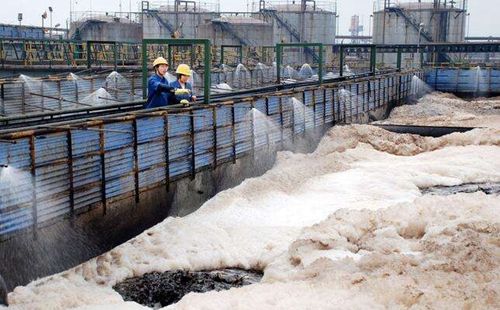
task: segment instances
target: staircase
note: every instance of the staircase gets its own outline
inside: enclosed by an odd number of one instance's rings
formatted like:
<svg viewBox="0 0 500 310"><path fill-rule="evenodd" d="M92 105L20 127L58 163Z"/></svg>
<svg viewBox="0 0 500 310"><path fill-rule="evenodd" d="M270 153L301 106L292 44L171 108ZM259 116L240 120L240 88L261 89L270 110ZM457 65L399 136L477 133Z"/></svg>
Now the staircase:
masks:
<svg viewBox="0 0 500 310"><path fill-rule="evenodd" d="M301 39L300 33L295 29L295 27L286 20L286 18L280 16L275 9L267 9L263 8L265 9L261 9L261 13L266 16L268 16L274 19L291 34L296 41L300 43L309 43L306 41ZM307 47L303 48L307 54L313 57L314 61L319 62L319 57L311 48Z"/></svg>
<svg viewBox="0 0 500 310"><path fill-rule="evenodd" d="M389 12L392 12L405 19L405 21L415 29L420 35L422 37L430 43L434 42L432 35L428 31L424 29L420 29L420 24L418 20L414 17L412 13L401 7L394 6L392 7L388 7L385 9ZM445 53L438 53L438 62L451 62L451 59L449 55Z"/></svg>
<svg viewBox="0 0 500 310"><path fill-rule="evenodd" d="M169 23L170 22L164 20L159 16L157 11L151 10L147 10L146 13L147 14L155 18L161 26L165 27L170 33L172 35L174 35L175 30L173 25Z"/></svg>
<svg viewBox="0 0 500 310"><path fill-rule="evenodd" d="M417 32L417 33L420 32L420 34L423 38L429 42L434 42L434 40L429 32L422 28L420 31L420 24L416 18L409 12L405 9L400 7L389 7L385 9L390 12L393 12L405 19L406 22L414 28Z"/></svg>
<svg viewBox="0 0 500 310"><path fill-rule="evenodd" d="M93 24L102 23L104 23L104 21L97 20L91 19L87 19L79 25L77 27L71 36L71 40L76 40L80 41L82 39L81 36L81 32L87 27Z"/></svg>
<svg viewBox="0 0 500 310"><path fill-rule="evenodd" d="M221 20L212 20L212 23L220 26L222 30L230 34L236 39L237 39L240 44L244 46L251 46L252 44L250 41L243 37L241 37L229 22Z"/></svg>

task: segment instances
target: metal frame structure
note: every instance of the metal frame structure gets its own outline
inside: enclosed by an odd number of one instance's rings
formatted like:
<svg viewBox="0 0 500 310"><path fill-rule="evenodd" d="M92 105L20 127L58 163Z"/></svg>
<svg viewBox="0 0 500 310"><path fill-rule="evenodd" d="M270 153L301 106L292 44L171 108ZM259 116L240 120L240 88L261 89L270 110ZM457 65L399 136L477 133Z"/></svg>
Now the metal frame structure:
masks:
<svg viewBox="0 0 500 310"><path fill-rule="evenodd" d="M226 48L234 48L238 49L239 57L239 63L243 63L243 46L241 45L221 45L220 48L220 65L224 64L224 52Z"/></svg>
<svg viewBox="0 0 500 310"><path fill-rule="evenodd" d="M285 47L300 47L305 48L316 47L319 49L318 62L318 84L321 85L323 81L322 82L323 72L323 66L324 66L323 62L324 44L320 43L277 43L276 46L276 57L277 79L277 83L281 83L281 69L283 49Z"/></svg>
<svg viewBox="0 0 500 310"><path fill-rule="evenodd" d="M97 44L108 44L112 45L113 49L114 70L117 70L118 62L118 57L117 44L119 44L115 41L86 41L87 45L87 68L90 69L92 65L92 56L93 50L92 52L92 47ZM98 53L96 52L94 51L94 53Z"/></svg>
<svg viewBox="0 0 500 310"><path fill-rule="evenodd" d="M399 73L383 74L327 83L319 87L315 84L287 89L280 92L266 91L229 100L223 99L210 105L198 105L187 108L171 107L128 112L95 118L41 125L22 129L4 130L0 132L0 164L14 167L32 175L23 185L28 189L21 193L22 203L8 198L9 204L0 206L7 213L0 221L0 239L30 228L35 233L41 227L63 217L72 217L97 207L105 214L111 205L129 198L136 203L140 200L142 193L152 190L169 190L169 185L179 179L192 178L200 171L214 169L223 164L234 162L239 158L253 155L256 151L280 149L284 144L319 128L341 122L351 122L364 113L401 100L411 95L411 81L415 74L422 76L423 72L411 70ZM254 108L265 114L279 125L269 131L255 130L252 117L248 117L248 112ZM304 104L303 112L296 115L291 98L299 98Z"/></svg>
<svg viewBox="0 0 500 310"><path fill-rule="evenodd" d="M210 103L210 97L211 77L210 73L211 69L211 45L210 40L206 39L144 39L142 42L142 82L143 98L146 99L147 97L147 81L148 77L147 62L148 58L147 55L147 46L151 44L161 44L171 46L186 46L203 45L204 49L204 84L204 94L203 99L206 104Z"/></svg>

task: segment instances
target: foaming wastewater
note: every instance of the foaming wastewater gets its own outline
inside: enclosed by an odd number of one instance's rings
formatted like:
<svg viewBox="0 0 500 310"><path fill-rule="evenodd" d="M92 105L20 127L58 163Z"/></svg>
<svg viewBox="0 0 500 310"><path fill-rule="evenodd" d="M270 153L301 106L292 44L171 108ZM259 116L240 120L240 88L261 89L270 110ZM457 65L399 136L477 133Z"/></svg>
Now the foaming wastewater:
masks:
<svg viewBox="0 0 500 310"><path fill-rule="evenodd" d="M435 138L393 133L368 125L335 126L323 137L316 150L309 154L279 152L275 166L260 177L247 179L237 186L221 192L207 202L197 211L183 218L169 218L127 242L104 254L63 273L35 281L24 287L18 287L8 296L13 308L92 309L120 308L139 309L144 307L134 302L126 302L112 287L127 279L157 272L183 270L191 272L232 268L263 271L261 282L230 290L189 293L167 309L266 309L270 308L297 309L325 309L337 304L342 308L499 308L500 202L498 193L462 192L440 195L422 192L423 188L460 186L466 184L500 184L500 130L494 126ZM463 104L442 94L430 94L415 105L396 108L388 121L412 119L419 124L458 122L456 105ZM496 114L482 107L497 104L488 100L475 107L462 108L479 122ZM444 107L431 105L431 99ZM426 111L426 105L439 112Z"/></svg>

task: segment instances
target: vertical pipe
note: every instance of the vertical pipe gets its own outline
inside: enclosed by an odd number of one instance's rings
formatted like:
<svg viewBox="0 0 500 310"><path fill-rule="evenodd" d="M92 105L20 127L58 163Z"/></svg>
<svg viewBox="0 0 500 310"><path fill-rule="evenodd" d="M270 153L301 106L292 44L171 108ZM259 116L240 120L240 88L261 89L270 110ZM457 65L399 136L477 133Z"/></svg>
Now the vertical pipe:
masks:
<svg viewBox="0 0 500 310"><path fill-rule="evenodd" d="M212 111L213 125L212 123L213 129L213 142L214 140L213 149L213 168L214 170L217 166L217 110L216 106L214 106L212 107Z"/></svg>
<svg viewBox="0 0 500 310"><path fill-rule="evenodd" d="M420 69L423 69L424 67L424 53L422 49L418 52L420 52Z"/></svg>
<svg viewBox="0 0 500 310"><path fill-rule="evenodd" d="M255 158L255 130L254 117L255 102L252 100L250 104L251 104L251 108L249 122L250 120L251 138L252 158L252 162Z"/></svg>
<svg viewBox="0 0 500 310"><path fill-rule="evenodd" d="M225 49L224 45L221 45L220 58L220 65L224 64L224 49Z"/></svg>
<svg viewBox="0 0 500 310"><path fill-rule="evenodd" d="M335 92L335 101L337 105L337 110L336 108L337 113L336 120L340 122L341 120L340 102L340 98L339 89L337 88Z"/></svg>
<svg viewBox="0 0 500 310"><path fill-rule="evenodd" d="M280 116L280 122L281 132L280 130L281 149L283 149L284 145L284 123L283 110L282 97L278 97L279 110Z"/></svg>
<svg viewBox="0 0 500 310"><path fill-rule="evenodd" d="M169 127L168 118L168 113L164 113L166 114L163 114L163 128L164 142L165 150L164 148L165 154L165 181L166 191L169 192L170 190L170 174L169 153L169 137L168 139L169 132L168 125Z"/></svg>
<svg viewBox="0 0 500 310"><path fill-rule="evenodd" d="M211 77L210 71L211 67L211 49L210 42L209 40L205 40L204 45L204 99L206 104L210 104L210 97Z"/></svg>
<svg viewBox="0 0 500 310"><path fill-rule="evenodd" d="M368 81L368 92L367 96L368 102L367 101L368 105L369 106L370 106L371 94L372 90L371 87L372 89L371 85L371 81ZM375 109L375 104L373 106Z"/></svg>
<svg viewBox="0 0 500 310"><path fill-rule="evenodd" d="M319 85L321 86L323 82L323 54L324 50L323 48L323 44L319 44L319 73L318 71Z"/></svg>
<svg viewBox="0 0 500 310"><path fill-rule="evenodd" d="M24 81L21 85L21 108L22 114L25 114L26 112L25 99L26 101L25 90L25 85Z"/></svg>
<svg viewBox="0 0 500 310"><path fill-rule="evenodd" d="M397 67L398 71L401 71L402 61L402 55L401 50L399 47L397 50Z"/></svg>
<svg viewBox="0 0 500 310"><path fill-rule="evenodd" d="M315 90L312 90L312 95L313 111L313 125L315 129L317 125L316 118L316 94Z"/></svg>
<svg viewBox="0 0 500 310"><path fill-rule="evenodd" d="M133 74L131 77L131 90L130 101L134 101L135 95L135 77Z"/></svg>
<svg viewBox="0 0 500 310"><path fill-rule="evenodd" d="M70 129L68 129L66 133L67 140L68 162L69 185L69 190L70 210L70 214L71 218L75 218L75 212L74 191L74 179L73 158L73 152L72 133Z"/></svg>
<svg viewBox="0 0 500 310"><path fill-rule="evenodd" d="M194 118L193 111L191 108L190 113L190 130L191 150L191 180L195 179L196 170L195 155L195 135Z"/></svg>
<svg viewBox="0 0 500 310"><path fill-rule="evenodd" d="M114 70L117 71L118 61L118 55L117 44L115 41L113 44L113 49L114 65Z"/></svg>
<svg viewBox="0 0 500 310"><path fill-rule="evenodd" d="M147 90L146 92L147 86L147 45L146 40L143 40L142 43L142 93L143 99L147 99Z"/></svg>
<svg viewBox="0 0 500 310"><path fill-rule="evenodd" d="M270 149L270 144L271 144L269 132L270 130L269 126L269 122L266 121L265 123L266 129L266 139L268 148L268 152ZM267 96L265 99L266 117L269 117L269 99Z"/></svg>
<svg viewBox="0 0 500 310"><path fill-rule="evenodd" d="M356 118L358 121L359 123L359 83L360 82L356 83L356 99L355 97L356 101Z"/></svg>
<svg viewBox="0 0 500 310"><path fill-rule="evenodd" d="M276 47L276 67L277 73L276 71L277 77L277 81L276 81L279 85L281 82L281 72L280 67L281 69L282 55L282 46L281 44L277 44Z"/></svg>
<svg viewBox="0 0 500 310"><path fill-rule="evenodd" d="M373 76L376 74L376 53L377 55L376 49L376 45L372 45L371 47L370 62L370 71Z"/></svg>
<svg viewBox="0 0 500 310"><path fill-rule="evenodd" d="M327 124L326 123L326 104L327 106L326 97L326 89L322 89L323 93L323 125Z"/></svg>
<svg viewBox="0 0 500 310"><path fill-rule="evenodd" d="M384 79L383 96L382 95L383 99L383 105L386 105L388 102L388 98L386 90L388 82L387 84L387 78Z"/></svg>
<svg viewBox="0 0 500 310"><path fill-rule="evenodd" d="M61 87L61 80L58 80L57 82L58 98L59 98L58 102L58 106L59 110L62 110L62 102L61 98L62 100Z"/></svg>
<svg viewBox="0 0 500 310"><path fill-rule="evenodd" d="M79 90L77 81L75 79L74 83L75 87L75 101L78 102L79 100Z"/></svg>
<svg viewBox="0 0 500 310"><path fill-rule="evenodd" d="M339 76L341 77L343 76L344 66L344 46L342 45L340 45L339 62Z"/></svg>
<svg viewBox="0 0 500 310"><path fill-rule="evenodd" d="M233 163L236 163L236 140L235 115L235 110L234 103L231 107L232 115L232 121L231 119L232 125L232 145L233 159Z"/></svg>
<svg viewBox="0 0 500 310"><path fill-rule="evenodd" d="M305 89L302 93L303 111L303 134L305 138L306 128L306 104L307 104L305 99Z"/></svg>
<svg viewBox="0 0 500 310"><path fill-rule="evenodd" d="M134 170L134 174L135 196L135 203L139 203L140 198L139 181L139 168L138 147L138 137L137 120L138 119L134 118L132 123L133 131L133 140Z"/></svg>
<svg viewBox="0 0 500 310"><path fill-rule="evenodd" d="M103 208L103 213L105 216L107 211L106 190L106 177L105 156L105 140L103 127L102 123L99 127L100 131L99 132L99 140L100 154L101 176L101 200Z"/></svg>
<svg viewBox="0 0 500 310"><path fill-rule="evenodd" d="M31 135L29 140L30 154L30 162L31 160L30 167L31 178L32 192L32 208L33 228L33 232L36 239L37 236L38 220L37 203L37 199L36 176L36 163L35 140L35 136Z"/></svg>
<svg viewBox="0 0 500 310"><path fill-rule="evenodd" d="M1 105L2 111L0 112L4 115L6 115L5 106L5 101L4 103L5 95L4 85L2 82L0 85L0 93Z"/></svg>
<svg viewBox="0 0 500 310"><path fill-rule="evenodd" d="M332 113L332 125L335 125L336 121L336 117L335 116L336 112L335 105L335 92L333 88L328 90L331 91L331 95Z"/></svg>
<svg viewBox="0 0 500 310"><path fill-rule="evenodd" d="M86 47L87 49L87 68L90 69L91 67L92 62L91 59L91 49L92 43L91 41L87 41Z"/></svg>
<svg viewBox="0 0 500 310"><path fill-rule="evenodd" d="M291 105L292 103L291 110L291 120L292 128L291 132L292 144L296 143L295 142L295 108L292 100ZM293 101L293 98L292 99Z"/></svg>
<svg viewBox="0 0 500 310"><path fill-rule="evenodd" d="M40 105L41 103L41 112L44 112L45 111L44 104L45 106L44 90L43 85L44 81L42 79L40 82L40 87L41 101Z"/></svg>

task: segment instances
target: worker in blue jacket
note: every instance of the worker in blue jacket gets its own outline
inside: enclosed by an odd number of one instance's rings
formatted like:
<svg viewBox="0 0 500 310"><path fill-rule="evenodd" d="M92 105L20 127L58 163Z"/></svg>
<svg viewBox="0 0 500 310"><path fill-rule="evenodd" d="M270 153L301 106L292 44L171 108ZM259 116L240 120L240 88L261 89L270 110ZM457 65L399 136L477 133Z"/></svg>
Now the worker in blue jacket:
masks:
<svg viewBox="0 0 500 310"><path fill-rule="evenodd" d="M170 86L168 82L165 77L165 75L168 69L168 64L166 60L162 57L158 57L153 63L155 74L151 76L148 80L148 97L144 108L154 108L166 106L174 103L173 101L173 97L176 90L175 87Z"/></svg>
<svg viewBox="0 0 500 310"><path fill-rule="evenodd" d="M176 89L175 94L174 92L173 100L175 104L179 104L188 105L196 101L196 97L193 92L192 85L188 81L191 75L191 71L189 66L185 64L180 64L177 68L176 72L177 76L177 80L171 83L170 82L170 86Z"/></svg>

